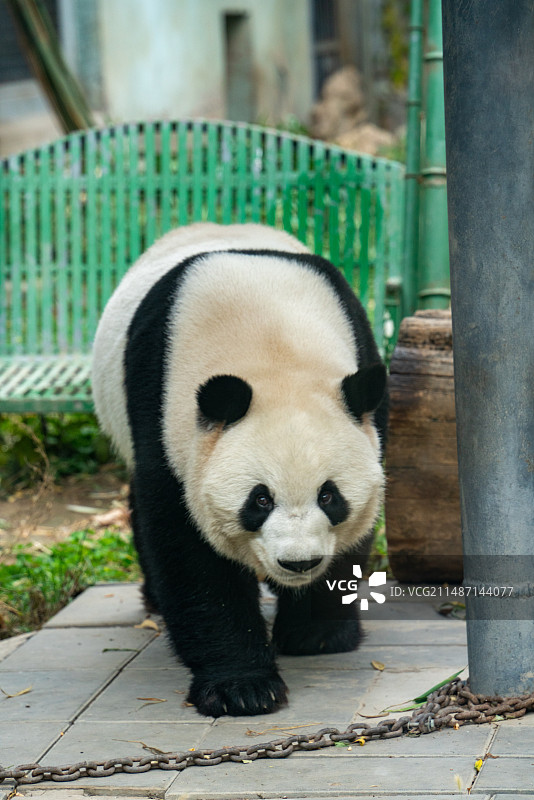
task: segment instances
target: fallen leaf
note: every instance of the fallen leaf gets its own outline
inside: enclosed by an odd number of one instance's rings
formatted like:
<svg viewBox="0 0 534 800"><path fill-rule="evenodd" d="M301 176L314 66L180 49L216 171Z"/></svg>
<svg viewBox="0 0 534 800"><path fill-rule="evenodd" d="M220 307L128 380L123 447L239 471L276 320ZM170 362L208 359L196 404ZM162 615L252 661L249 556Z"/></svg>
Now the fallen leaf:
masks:
<svg viewBox="0 0 534 800"><path fill-rule="evenodd" d="M142 623L135 625L134 624L134 628L139 629L147 628L157 631L155 632L160 632L160 628L155 621L147 617Z"/></svg>
<svg viewBox="0 0 534 800"><path fill-rule="evenodd" d="M244 759L243 759L241 763L246 764L252 763L252 760Z"/></svg>
<svg viewBox="0 0 534 800"><path fill-rule="evenodd" d="M168 702L166 701L168 700L159 698L151 697L137 697L136 699L155 703L164 702Z"/></svg>
<svg viewBox="0 0 534 800"><path fill-rule="evenodd" d="M11 694L7 692L0 688L0 691L5 695L6 699L9 698L14 698L19 696L24 695L32 691L32 686L31 686L13 694Z"/></svg>
<svg viewBox="0 0 534 800"><path fill-rule="evenodd" d="M382 671L385 669L385 665L381 662L372 660L371 663L372 666L375 670Z"/></svg>
<svg viewBox="0 0 534 800"><path fill-rule="evenodd" d="M360 712L359 711L358 715L364 718L372 719L376 718L380 718L389 716L389 712L385 711L378 714L367 715Z"/></svg>
<svg viewBox="0 0 534 800"><path fill-rule="evenodd" d="M458 677L467 667L465 667L429 689L424 693L410 700L404 702L410 705L392 705L382 710L392 713L413 710L419 708L425 704L430 694Z"/></svg>
<svg viewBox="0 0 534 800"><path fill-rule="evenodd" d="M424 693L413 699L415 702L426 701L431 693L445 685L453 680L459 676L467 668L467 664L466 666L429 689Z"/></svg>
<svg viewBox="0 0 534 800"><path fill-rule="evenodd" d="M477 773L480 772L481 769L483 765L483 759L480 758L476 760L474 765L477 772Z"/></svg>
<svg viewBox="0 0 534 800"><path fill-rule="evenodd" d="M164 751L154 746L149 745L140 740L132 740L116 739L112 739L115 741L121 741L131 743L136 743L141 744L142 748L156 755L167 755L173 751Z"/></svg>
<svg viewBox="0 0 534 800"><path fill-rule="evenodd" d="M142 706L135 710L138 711L147 706L153 704L155 704L167 702L167 700L165 699L150 697L139 697L135 699L146 701Z"/></svg>
<svg viewBox="0 0 534 800"><path fill-rule="evenodd" d="M363 746L365 745L367 740L363 737L361 737L355 740L355 744L360 744L358 745Z"/></svg>

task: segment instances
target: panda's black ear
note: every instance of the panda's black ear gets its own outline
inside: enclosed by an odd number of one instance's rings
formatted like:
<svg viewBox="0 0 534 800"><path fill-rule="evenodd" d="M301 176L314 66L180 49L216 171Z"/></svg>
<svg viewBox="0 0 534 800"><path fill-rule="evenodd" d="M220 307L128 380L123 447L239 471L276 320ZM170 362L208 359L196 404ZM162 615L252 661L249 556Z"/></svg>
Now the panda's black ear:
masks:
<svg viewBox="0 0 534 800"><path fill-rule="evenodd" d="M386 388L387 375L385 366L379 362L368 366L362 367L355 373L344 378L341 387L344 401L348 410L356 419L361 420L363 414L376 410L380 404L384 396Z"/></svg>
<svg viewBox="0 0 534 800"><path fill-rule="evenodd" d="M252 389L247 382L237 377L229 375L218 375L212 377L197 389L197 400L201 423L222 423L228 425L236 422L246 414L252 398Z"/></svg>

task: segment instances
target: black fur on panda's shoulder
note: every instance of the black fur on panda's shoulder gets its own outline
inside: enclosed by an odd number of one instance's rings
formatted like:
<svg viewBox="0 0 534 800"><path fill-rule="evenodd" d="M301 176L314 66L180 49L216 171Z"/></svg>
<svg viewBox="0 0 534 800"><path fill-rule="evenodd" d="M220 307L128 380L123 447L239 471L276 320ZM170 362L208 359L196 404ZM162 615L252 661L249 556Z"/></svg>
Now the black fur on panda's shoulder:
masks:
<svg viewBox="0 0 534 800"><path fill-rule="evenodd" d="M289 253L285 251L267 250L232 250L228 251L243 255L276 257L290 261L319 274L329 283L339 301L352 329L358 360L358 369L382 363L378 349L366 312L362 304L339 269L326 259L316 255L304 253ZM382 453L384 453L387 440L387 432L389 399L387 385L382 399L375 412L375 422L380 438Z"/></svg>
<svg viewBox="0 0 534 800"><path fill-rule="evenodd" d="M172 268L153 285L142 300L132 318L127 333L127 341L124 353L124 367L128 417L131 423L137 416L159 426L163 409L163 381L166 338L170 317L179 289L190 266L198 260L198 256L194 256ZM137 450L141 444L134 441L134 446ZM136 460L140 454L136 452Z"/></svg>

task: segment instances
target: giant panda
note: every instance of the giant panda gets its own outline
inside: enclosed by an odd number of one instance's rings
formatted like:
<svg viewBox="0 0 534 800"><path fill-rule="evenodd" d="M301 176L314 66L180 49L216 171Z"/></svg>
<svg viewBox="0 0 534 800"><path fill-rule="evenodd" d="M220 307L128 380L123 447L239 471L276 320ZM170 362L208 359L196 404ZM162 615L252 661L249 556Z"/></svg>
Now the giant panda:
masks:
<svg viewBox="0 0 534 800"><path fill-rule="evenodd" d="M144 576L145 602L162 614L174 651L193 673L188 698L204 716L249 715L271 712L287 703L287 689L277 669L276 653L307 654L347 651L357 647L361 634L356 610L351 619L332 619L326 578L341 577L341 553L365 561L371 530L383 498L384 477L381 462L387 419L386 375L365 312L339 271L331 263L312 254L290 234L256 224L221 226L207 222L172 230L148 249L126 273L104 310L94 341L92 386L97 417L131 471L131 509L134 538ZM260 609L258 575L278 594L277 611L271 637Z"/></svg>

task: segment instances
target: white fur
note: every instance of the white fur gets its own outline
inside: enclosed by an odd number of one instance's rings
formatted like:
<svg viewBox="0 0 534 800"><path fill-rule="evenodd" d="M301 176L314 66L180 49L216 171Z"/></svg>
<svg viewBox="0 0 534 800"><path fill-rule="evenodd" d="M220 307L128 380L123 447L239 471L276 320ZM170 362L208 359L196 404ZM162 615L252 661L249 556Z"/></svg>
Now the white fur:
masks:
<svg viewBox="0 0 534 800"><path fill-rule="evenodd" d="M210 252L187 273L173 310L164 383L164 446L170 466L186 487L187 505L205 537L216 550L284 583L296 586L315 577L326 567L330 556L351 546L369 531L381 503L383 481L377 434L370 418L359 424L348 415L341 398L341 380L358 369L353 333L333 290L321 275L273 256L248 256L214 252L226 249L278 249L296 253L309 251L287 234L256 225L222 227L209 224L174 231L161 239L130 269L107 306L95 339L94 396L99 420L131 467L133 452L127 418L122 369L126 330L137 306L152 285L173 266L194 253ZM221 374L235 375L249 382L254 394L247 416L223 432L218 426L208 431L197 424L196 389L211 376ZM252 488L261 482L269 487L276 506L258 533L244 532L239 523L239 511ZM318 489L326 480L334 480L352 509L348 520L333 527L317 504ZM303 560L319 554L327 558L308 576L283 572L277 560Z"/></svg>

